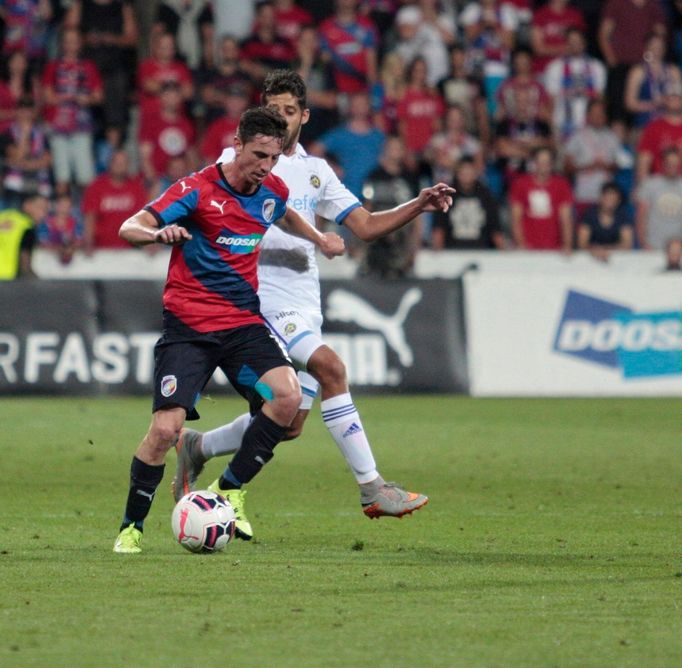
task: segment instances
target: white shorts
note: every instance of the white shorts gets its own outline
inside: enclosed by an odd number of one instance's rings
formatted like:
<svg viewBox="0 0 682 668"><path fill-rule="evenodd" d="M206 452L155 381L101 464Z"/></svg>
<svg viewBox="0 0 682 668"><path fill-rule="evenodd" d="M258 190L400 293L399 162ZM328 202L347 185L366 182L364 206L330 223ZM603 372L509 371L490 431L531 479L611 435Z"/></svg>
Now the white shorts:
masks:
<svg viewBox="0 0 682 668"><path fill-rule="evenodd" d="M324 344L322 339L321 328L323 319L320 313L305 313L294 310L286 310L277 312L264 314L265 322L284 348L298 370L298 376L302 391L301 409L310 409L319 389L319 383L309 374L305 371L308 361L314 352Z"/></svg>

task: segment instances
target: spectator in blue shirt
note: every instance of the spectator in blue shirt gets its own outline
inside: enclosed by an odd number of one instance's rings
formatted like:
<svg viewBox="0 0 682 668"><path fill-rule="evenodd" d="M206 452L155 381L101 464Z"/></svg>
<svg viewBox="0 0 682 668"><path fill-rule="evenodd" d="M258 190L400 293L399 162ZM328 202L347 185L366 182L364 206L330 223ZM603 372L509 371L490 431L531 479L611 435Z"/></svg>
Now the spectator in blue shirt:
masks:
<svg viewBox="0 0 682 668"><path fill-rule="evenodd" d="M363 183L371 172L378 166L385 139L384 133L373 125L371 118L371 108L368 93L355 93L350 96L348 109L347 122L324 133L311 148L311 153L322 156L328 153L334 154L343 170L345 186L361 200Z"/></svg>

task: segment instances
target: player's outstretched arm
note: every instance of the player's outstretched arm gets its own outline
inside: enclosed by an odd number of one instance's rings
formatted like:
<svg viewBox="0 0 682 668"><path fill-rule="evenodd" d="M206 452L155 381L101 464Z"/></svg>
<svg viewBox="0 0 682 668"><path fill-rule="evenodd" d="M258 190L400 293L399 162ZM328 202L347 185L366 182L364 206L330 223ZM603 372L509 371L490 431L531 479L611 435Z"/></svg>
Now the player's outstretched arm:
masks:
<svg viewBox="0 0 682 668"><path fill-rule="evenodd" d="M421 190L417 197L389 210L371 213L363 207L359 207L351 211L343 222L357 237L366 242L372 242L402 227L411 221L422 212L433 211L447 212L452 204L452 196L455 191L450 185L439 183L433 186Z"/></svg>
<svg viewBox="0 0 682 668"><path fill-rule="evenodd" d="M339 235L330 232L322 233L314 227L306 222L297 212L287 207L285 214L277 223L282 229L291 234L308 240L315 244L327 258L343 255L345 251L345 245L343 240Z"/></svg>
<svg viewBox="0 0 682 668"><path fill-rule="evenodd" d="M140 210L121 225L119 236L136 246L141 246L156 243L168 245L178 245L192 238L191 234L185 228L175 224L165 226L160 229L156 219L148 211Z"/></svg>

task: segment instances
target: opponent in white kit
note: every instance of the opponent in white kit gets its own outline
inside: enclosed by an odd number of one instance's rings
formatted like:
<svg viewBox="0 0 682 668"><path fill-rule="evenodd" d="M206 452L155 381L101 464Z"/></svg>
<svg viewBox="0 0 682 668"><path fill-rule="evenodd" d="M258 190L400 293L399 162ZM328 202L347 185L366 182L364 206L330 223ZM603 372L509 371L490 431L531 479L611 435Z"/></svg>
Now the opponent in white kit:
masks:
<svg viewBox="0 0 682 668"><path fill-rule="evenodd" d="M323 342L321 332L322 321L319 275L313 244L283 232L273 226L263 238L258 273L261 310L269 326L298 368L303 397L299 411L290 428L287 439L299 436L317 392L321 388L321 411L324 422L345 458L359 485L363 510L369 518L385 516L400 517L424 506L429 499L424 495L408 492L393 483L388 483L380 476L361 420L349 391L345 366L337 354ZM372 241L403 226L425 211L447 211L452 202L452 188L443 183L422 190L416 198L388 211L370 213L340 181L325 160L308 155L298 141L302 125L308 121L305 83L295 71L277 70L270 73L263 84L262 103L280 112L287 122L288 132L279 161L272 171L291 189L288 204L314 227L316 216L343 224L362 241ZM246 413L229 424L205 433L184 429L176 446L178 458L174 486L176 500L195 487L197 477L209 458L237 451L252 415ZM236 501L238 536L249 539L254 532L244 513L243 496ZM220 478L208 488L218 493L239 486L239 481ZM224 150L218 162L232 162L235 154L232 148ZM232 491L230 498L234 507L235 495Z"/></svg>

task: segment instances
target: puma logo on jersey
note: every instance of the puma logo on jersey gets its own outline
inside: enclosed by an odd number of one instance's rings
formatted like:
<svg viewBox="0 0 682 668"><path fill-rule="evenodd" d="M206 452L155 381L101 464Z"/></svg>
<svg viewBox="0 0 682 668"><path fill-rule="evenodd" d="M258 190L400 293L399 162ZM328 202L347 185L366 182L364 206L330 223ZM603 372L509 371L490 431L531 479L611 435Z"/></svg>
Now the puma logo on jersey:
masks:
<svg viewBox="0 0 682 668"><path fill-rule="evenodd" d="M402 365L407 367L412 366L414 359L412 350L407 343L403 326L412 307L422 300L422 291L418 288L411 288L403 296L395 314L389 315L380 312L359 296L342 289L333 290L327 300L326 319L356 324L368 330L379 331L384 337L389 346L395 351Z"/></svg>
<svg viewBox="0 0 682 668"><path fill-rule="evenodd" d="M180 183L182 190L181 189L181 194L185 192L186 190L190 190L193 188L192 187L186 184L184 180L183 179Z"/></svg>
<svg viewBox="0 0 682 668"><path fill-rule="evenodd" d="M216 208L220 211L221 215L224 215L224 207L227 202L226 200L221 203L220 203L215 200L211 200L210 202L210 206L214 206Z"/></svg>

